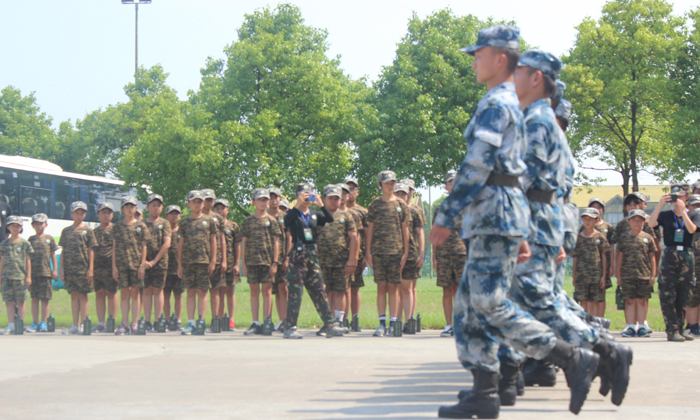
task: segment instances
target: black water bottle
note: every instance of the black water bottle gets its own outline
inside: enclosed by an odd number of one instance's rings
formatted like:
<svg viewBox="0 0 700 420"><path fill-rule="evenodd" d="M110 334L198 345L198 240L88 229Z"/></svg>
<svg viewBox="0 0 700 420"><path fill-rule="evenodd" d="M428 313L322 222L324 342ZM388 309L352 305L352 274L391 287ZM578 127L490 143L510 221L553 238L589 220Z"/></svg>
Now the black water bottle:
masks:
<svg viewBox="0 0 700 420"><path fill-rule="evenodd" d="M110 314L107 320L106 319L105 332L108 333L114 333L115 331L115 325L116 325L114 317Z"/></svg>
<svg viewBox="0 0 700 420"><path fill-rule="evenodd" d="M137 324L137 335L146 335L146 322L144 318L142 317L140 318Z"/></svg>
<svg viewBox="0 0 700 420"><path fill-rule="evenodd" d="M156 332L159 333L165 333L167 328L168 323L166 319L164 317L162 313L159 319L157 320L156 325Z"/></svg>
<svg viewBox="0 0 700 420"><path fill-rule="evenodd" d="M215 316L212 320L210 326L211 332L214 333L221 333L220 317L219 319L218 316Z"/></svg>
<svg viewBox="0 0 700 420"><path fill-rule="evenodd" d="M20 315L16 315L15 320L15 329L14 334L17 335L22 335L24 332L24 325L23 320L18 316Z"/></svg>
<svg viewBox="0 0 700 420"><path fill-rule="evenodd" d="M83 330L82 335L91 335L92 326L90 317L88 316L87 315L85 319L83 322Z"/></svg>
<svg viewBox="0 0 700 420"><path fill-rule="evenodd" d="M176 315L173 313L169 319L168 326L169 331L178 331L178 328L177 323L178 323Z"/></svg>
<svg viewBox="0 0 700 420"><path fill-rule="evenodd" d="M221 321L221 330L226 332L230 331L230 318L229 318L227 313L225 313L224 316Z"/></svg>
<svg viewBox="0 0 700 420"><path fill-rule="evenodd" d="M55 319L51 312L46 322L47 324L47 332L55 332Z"/></svg>
<svg viewBox="0 0 700 420"><path fill-rule="evenodd" d="M420 314L418 314L416 320L416 333L422 332L421 331L421 321L422 319Z"/></svg>
<svg viewBox="0 0 700 420"><path fill-rule="evenodd" d="M205 330L206 328L204 319L200 316L196 323L195 328L194 335L205 335Z"/></svg>
<svg viewBox="0 0 700 420"><path fill-rule="evenodd" d="M262 327L262 335L267 336L271 336L274 329L274 325L270 318L269 317L264 320Z"/></svg>

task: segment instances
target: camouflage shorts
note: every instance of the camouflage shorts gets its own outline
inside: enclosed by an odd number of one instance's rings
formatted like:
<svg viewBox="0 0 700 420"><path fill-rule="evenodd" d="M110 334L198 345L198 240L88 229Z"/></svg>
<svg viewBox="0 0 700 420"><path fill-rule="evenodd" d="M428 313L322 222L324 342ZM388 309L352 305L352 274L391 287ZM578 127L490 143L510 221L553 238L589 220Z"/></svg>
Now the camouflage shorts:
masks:
<svg viewBox="0 0 700 420"><path fill-rule="evenodd" d="M363 275L364 267L359 262L355 272L351 277L350 279L349 286L352 288L360 288L365 286ZM362 261L361 257L358 261Z"/></svg>
<svg viewBox="0 0 700 420"><path fill-rule="evenodd" d="M461 280L466 262L466 255L446 255L437 257L437 286L444 287L458 286Z"/></svg>
<svg viewBox="0 0 700 420"><path fill-rule="evenodd" d="M651 288L649 280L633 280L623 279L621 283L622 285L621 287L622 297L625 300L640 299L651 299Z"/></svg>
<svg viewBox="0 0 700 420"><path fill-rule="evenodd" d="M164 291L170 293L181 294L184 292L184 288L182 286L182 279L176 274L168 274L166 277Z"/></svg>
<svg viewBox="0 0 700 420"><path fill-rule="evenodd" d="M250 284L259 284L271 282L272 280L270 276L270 266L259 265L257 266L247 266L247 282Z"/></svg>
<svg viewBox="0 0 700 420"><path fill-rule="evenodd" d="M374 274L374 279L375 283L388 282L394 284L401 284L400 266L402 255L400 254L384 255L374 255L373 253L372 258Z"/></svg>
<svg viewBox="0 0 700 420"><path fill-rule="evenodd" d="M226 286L226 280L225 273L221 274L221 266L217 264L213 272L210 277L211 289L218 289Z"/></svg>
<svg viewBox="0 0 700 420"><path fill-rule="evenodd" d="M183 267L182 287L185 289L194 289L207 290L211 288L210 277L208 271L208 264L191 264Z"/></svg>
<svg viewBox="0 0 700 420"><path fill-rule="evenodd" d="M144 287L144 280L138 278L138 270L118 269L118 285L119 289L124 289L132 287L137 287L141 288Z"/></svg>
<svg viewBox="0 0 700 420"><path fill-rule="evenodd" d="M276 284L286 283L287 282L286 273L284 273L283 266L282 264L279 264L278 267L275 277L274 282Z"/></svg>
<svg viewBox="0 0 700 420"><path fill-rule="evenodd" d="M66 290L70 294L76 292L82 294L88 294L94 292L94 276L92 282L88 282L86 275L86 272L65 272L65 278L61 280L63 280Z"/></svg>
<svg viewBox="0 0 700 420"><path fill-rule="evenodd" d="M349 282L350 277L345 276L345 271L344 267L321 267L322 274L326 289L328 291L338 292L343 293L347 292L348 288Z"/></svg>
<svg viewBox="0 0 700 420"><path fill-rule="evenodd" d="M111 293L116 293L118 289L118 282L113 278L111 265L108 267L97 265L95 264L93 281L94 285L94 289L97 293L97 291L105 290Z"/></svg>
<svg viewBox="0 0 700 420"><path fill-rule="evenodd" d="M587 282L583 280L577 282L574 293L574 299L578 302L586 301L601 302L605 302L605 289L600 289L600 282Z"/></svg>
<svg viewBox="0 0 700 420"><path fill-rule="evenodd" d="M165 285L167 274L167 269L163 269L158 265L148 270L146 270L144 278L144 288L152 287L161 289L165 287Z"/></svg>
<svg viewBox="0 0 700 420"><path fill-rule="evenodd" d="M417 266L417 260L407 260L401 273L401 280L415 280L419 278L420 274L420 270Z"/></svg>
<svg viewBox="0 0 700 420"><path fill-rule="evenodd" d="M2 286L0 290L3 296L3 302L22 302L28 299L27 287L24 280L6 280L8 279L2 281Z"/></svg>
<svg viewBox="0 0 700 420"><path fill-rule="evenodd" d="M29 287L29 291L31 295L32 299L51 300L53 292L52 281L51 277L42 276L40 277L32 277L32 282Z"/></svg>
<svg viewBox="0 0 700 420"><path fill-rule="evenodd" d="M225 273L225 277L226 283L227 286L231 286L235 284L241 283L241 279L240 274L234 276L233 272L230 272L230 271Z"/></svg>

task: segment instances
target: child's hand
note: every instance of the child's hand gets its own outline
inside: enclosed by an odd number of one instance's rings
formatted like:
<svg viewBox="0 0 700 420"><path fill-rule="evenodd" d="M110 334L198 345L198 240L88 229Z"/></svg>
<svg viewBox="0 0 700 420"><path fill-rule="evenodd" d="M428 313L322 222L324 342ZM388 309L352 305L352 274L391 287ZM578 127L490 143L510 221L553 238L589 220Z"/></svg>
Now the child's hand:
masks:
<svg viewBox="0 0 700 420"><path fill-rule="evenodd" d="M600 283L600 289L605 290L606 282L606 278L604 274L601 278Z"/></svg>
<svg viewBox="0 0 700 420"><path fill-rule="evenodd" d="M89 284L90 283L93 281L94 274L92 269L89 269L87 272L86 278Z"/></svg>
<svg viewBox="0 0 700 420"><path fill-rule="evenodd" d="M366 265L373 269L373 263L371 254L366 254L364 261Z"/></svg>
<svg viewBox="0 0 700 420"><path fill-rule="evenodd" d="M567 256L566 251L565 252L563 245L560 249L560 251L556 259L556 263L557 265L559 264L566 259Z"/></svg>
<svg viewBox="0 0 700 420"><path fill-rule="evenodd" d="M146 265L142 265L138 268L137 273L137 275L139 279L143 279L145 275Z"/></svg>
<svg viewBox="0 0 700 420"><path fill-rule="evenodd" d="M234 277L239 275L240 273L240 268L238 264L237 264L232 267Z"/></svg>
<svg viewBox="0 0 700 420"><path fill-rule="evenodd" d="M53 270L51 273L51 278L55 280L58 278L58 274L56 270Z"/></svg>
<svg viewBox="0 0 700 420"><path fill-rule="evenodd" d="M25 279L25 286L29 287L32 283L30 275L29 277L28 275Z"/></svg>
<svg viewBox="0 0 700 420"><path fill-rule="evenodd" d="M225 259L221 262L220 267L221 274L226 272L228 268L227 262Z"/></svg>
<svg viewBox="0 0 700 420"><path fill-rule="evenodd" d="M183 270L181 265L178 265L178 267L177 274L179 278L182 278L183 276Z"/></svg>
<svg viewBox="0 0 700 420"><path fill-rule="evenodd" d="M279 264L273 264L275 263L271 264L269 272L270 274L270 276L274 281L275 275L276 277L277 267L278 269L277 265Z"/></svg>
<svg viewBox="0 0 700 420"><path fill-rule="evenodd" d="M213 261L209 263L208 268L208 274L211 276L215 270L215 265L214 261Z"/></svg>
<svg viewBox="0 0 700 420"><path fill-rule="evenodd" d="M650 282L649 280L650 287L653 287L655 283L655 277L652 276L650 279Z"/></svg>
<svg viewBox="0 0 700 420"><path fill-rule="evenodd" d="M145 270L151 269L156 264L152 261L146 261L145 264Z"/></svg>

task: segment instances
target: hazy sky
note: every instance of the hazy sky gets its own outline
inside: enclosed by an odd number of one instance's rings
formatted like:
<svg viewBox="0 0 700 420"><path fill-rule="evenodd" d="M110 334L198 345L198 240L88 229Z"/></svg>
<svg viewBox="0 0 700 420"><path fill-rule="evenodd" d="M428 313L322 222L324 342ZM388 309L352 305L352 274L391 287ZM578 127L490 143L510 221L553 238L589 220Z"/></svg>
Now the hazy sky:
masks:
<svg viewBox="0 0 700 420"><path fill-rule="evenodd" d="M28 1L0 0L0 88L10 85L20 88L24 95L34 91L42 111L53 117L55 126L67 119L75 120L98 108L127 100L122 88L134 77L134 6L121 5L120 0L34 0ZM301 10L308 25L328 29L331 56L340 55L343 69L352 76L375 79L383 66L391 64L397 44L406 32L406 25L413 12L422 17L447 6L459 15L472 14L480 18L513 19L520 25L522 35L531 44L557 54L565 53L573 44L577 26L586 17L599 18L603 0L570 1L528 0L470 1L414 0L388 1L383 0L343 2L324 0L293 1ZM185 99L188 90L197 90L201 71L207 57L222 58L224 46L236 40L236 31L247 13L268 5L273 6L279 2L227 0L153 0L152 4L139 6L139 64L148 67L160 63L169 74L168 83ZM697 6L698 0L673 0L676 14L680 15ZM620 184L619 177L612 176L610 184ZM645 184L655 181L646 174Z"/></svg>

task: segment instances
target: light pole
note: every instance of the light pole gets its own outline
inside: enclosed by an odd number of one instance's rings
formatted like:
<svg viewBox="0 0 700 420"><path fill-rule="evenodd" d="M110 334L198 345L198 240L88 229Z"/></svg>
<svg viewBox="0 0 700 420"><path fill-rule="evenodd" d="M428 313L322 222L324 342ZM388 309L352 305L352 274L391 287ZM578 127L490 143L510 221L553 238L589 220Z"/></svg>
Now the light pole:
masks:
<svg viewBox="0 0 700 420"><path fill-rule="evenodd" d="M135 71L134 76L136 81L136 77L138 70L138 4L151 4L151 0L121 0L121 3L126 5L135 4Z"/></svg>

